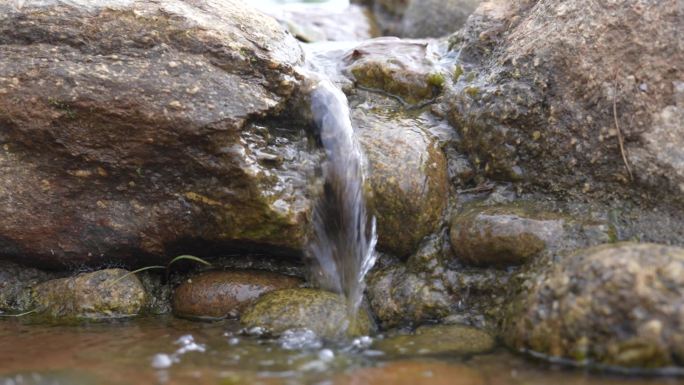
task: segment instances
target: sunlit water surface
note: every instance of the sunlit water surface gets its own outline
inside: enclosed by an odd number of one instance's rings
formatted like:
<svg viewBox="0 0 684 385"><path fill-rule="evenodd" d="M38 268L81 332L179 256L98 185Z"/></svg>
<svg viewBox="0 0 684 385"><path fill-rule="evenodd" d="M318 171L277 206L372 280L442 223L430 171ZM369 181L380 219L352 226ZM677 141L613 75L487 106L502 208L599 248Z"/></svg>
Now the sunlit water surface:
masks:
<svg viewBox="0 0 684 385"><path fill-rule="evenodd" d="M470 357L450 355L393 359L367 346L367 341L356 341L357 345L331 346L304 332L295 333L276 339L242 334L236 321L209 323L192 322L168 317L138 319L116 323L104 323L66 326L32 325L28 319L0 319L0 385L41 384L50 385L187 384L401 384L502 385L506 384L551 385L684 384L683 380L672 378L629 378L558 367L517 356L502 349L487 354Z"/></svg>

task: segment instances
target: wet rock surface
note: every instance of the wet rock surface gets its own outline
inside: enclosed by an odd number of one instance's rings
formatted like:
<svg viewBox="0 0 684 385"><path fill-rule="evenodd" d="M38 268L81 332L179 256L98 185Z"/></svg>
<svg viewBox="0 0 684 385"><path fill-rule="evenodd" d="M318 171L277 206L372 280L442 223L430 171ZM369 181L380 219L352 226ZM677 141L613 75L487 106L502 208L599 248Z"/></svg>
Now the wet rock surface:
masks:
<svg viewBox="0 0 684 385"><path fill-rule="evenodd" d="M173 310L175 315L186 318L209 319L219 319L229 317L238 317L244 309L264 294L272 291L297 287L302 283L300 279L293 277L265 271L251 270L234 270L232 271L208 271L186 278L175 290L173 296Z"/></svg>
<svg viewBox="0 0 684 385"><path fill-rule="evenodd" d="M278 114L295 87L293 67L301 63L302 52L295 39L272 19L239 2L171 1L112 1L24 2L17 8L13 2L0 4L0 168L4 171L0 186L0 255L38 265L60 267L88 263L159 258L190 246L196 252L211 245L251 245L297 249L302 243L309 203L301 186L305 185L309 152L303 134L262 124L258 120Z"/></svg>
<svg viewBox="0 0 684 385"><path fill-rule="evenodd" d="M372 321L366 311L361 309L356 320L351 320L347 312L347 304L343 297L330 292L313 289L286 289L265 294L243 313L240 321L242 325L248 328L260 327L271 333L278 335L287 330L298 329L307 329L312 331L321 338L330 339L337 339L352 336L368 335L372 329Z"/></svg>
<svg viewBox="0 0 684 385"><path fill-rule="evenodd" d="M400 40L395 38L386 37L370 40L358 45L345 56L344 60L346 65L344 71L356 80L357 85L366 88L382 91L399 98L409 104L416 104L434 98L440 93L445 81L445 77L435 65L435 61L438 59L437 48L427 41L417 40Z"/></svg>
<svg viewBox="0 0 684 385"><path fill-rule="evenodd" d="M540 213L534 213L521 208L505 207L491 207L489 208L470 208L452 218L450 233L451 243L458 258L465 263L474 265L487 266L505 266L522 264L543 251L548 243L557 243L559 238L565 235L563 229L564 222L562 218Z"/></svg>
<svg viewBox="0 0 684 385"><path fill-rule="evenodd" d="M373 272L368 279L368 288L367 293L371 309L383 328L419 324L423 322L436 321L449 314L455 302L454 297L449 293L440 277L433 277L428 274L410 271L404 266L400 264Z"/></svg>
<svg viewBox="0 0 684 385"><path fill-rule="evenodd" d="M455 354L463 356L478 354L492 350L496 344L494 338L485 332L469 326L459 325L437 325L433 326L423 326L419 328L412 334L399 335L386 338L375 343L373 347L391 356L413 356L447 354Z"/></svg>
<svg viewBox="0 0 684 385"><path fill-rule="evenodd" d="M37 284L48 280L55 277L54 275L37 269L18 265L7 261L0 261L0 312L5 312L28 311L31 302L30 293L30 287Z"/></svg>
<svg viewBox="0 0 684 385"><path fill-rule="evenodd" d="M136 276L123 269L108 269L87 273L80 274L72 277L52 280L41 283L31 289L32 305L38 314L58 319L68 320L79 319L95 320L104 319L113 319L138 315L143 308L146 300L146 294L143 286Z"/></svg>
<svg viewBox="0 0 684 385"><path fill-rule="evenodd" d="M681 347L684 336L682 317L684 286L684 249L654 244L621 243L590 248L564 257L558 262L546 265L523 286L519 295L512 303L506 324L505 340L513 347L577 361L581 364L592 363L629 367L661 367L683 364Z"/></svg>
<svg viewBox="0 0 684 385"><path fill-rule="evenodd" d="M378 220L379 247L403 257L413 252L423 238L436 230L446 207L448 191L446 171L446 159L437 142L425 129L419 120L398 116L387 116L360 109L354 109L352 120L357 130L360 143L368 160L369 180L372 191L371 203Z"/></svg>
<svg viewBox="0 0 684 385"><path fill-rule="evenodd" d="M464 29L451 37L452 52L458 53L462 63L455 69L462 74L444 99L452 123L462 135L462 149L471 154L471 160L488 176L502 180L527 182L532 187L563 196L582 196L604 201L626 195L651 202L678 201L681 213L681 173L673 169L681 169L681 127L670 124L681 108L680 80L676 74L681 72L682 52L673 44L680 26L677 20L678 8L675 1L665 1L646 7L633 2L602 4L586 0L568 1L557 0L549 2L523 1L483 3L469 20Z"/></svg>

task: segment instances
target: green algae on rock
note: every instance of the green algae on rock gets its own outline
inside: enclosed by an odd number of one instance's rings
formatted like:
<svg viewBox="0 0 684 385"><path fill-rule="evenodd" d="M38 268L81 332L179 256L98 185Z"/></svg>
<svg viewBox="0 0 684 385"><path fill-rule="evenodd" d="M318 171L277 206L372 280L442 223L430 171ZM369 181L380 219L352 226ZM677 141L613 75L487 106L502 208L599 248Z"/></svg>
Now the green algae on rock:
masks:
<svg viewBox="0 0 684 385"><path fill-rule="evenodd" d="M473 327L462 325L435 325L419 327L413 334L398 335L379 340L372 346L390 356L417 356L424 355L453 354L461 356L484 353L493 349L495 345L495 340L490 334Z"/></svg>
<svg viewBox="0 0 684 385"><path fill-rule="evenodd" d="M277 290L297 287L303 282L298 278L266 271L250 270L230 270L228 271L207 271L190 277L183 281L175 290L173 296L173 311L175 315L186 318L209 319L220 319L228 317L237 317L249 305L266 293Z"/></svg>
<svg viewBox="0 0 684 385"><path fill-rule="evenodd" d="M450 233L452 247L460 260L468 264L483 266L503 266L523 264L531 258L544 250L548 242L552 242L564 235L563 230L563 218L528 211L520 207L503 207L482 208L472 207L457 215L452 219Z"/></svg>
<svg viewBox="0 0 684 385"><path fill-rule="evenodd" d="M684 364L684 248L653 244L619 243L590 248L562 258L560 262L542 267L542 271L534 274L518 295L511 303L505 324L504 338L511 347L576 361L580 364L595 363L612 366L654 368Z"/></svg>
<svg viewBox="0 0 684 385"><path fill-rule="evenodd" d="M371 205L378 219L378 244L380 249L386 250L401 256L406 256L415 251L422 239L434 231L442 217L447 201L448 185L446 159L437 142L423 128L420 122L409 117L393 116L386 116L371 113L357 109L353 111L352 120L357 128L360 143L368 160L369 168L369 182L372 189Z"/></svg>
<svg viewBox="0 0 684 385"><path fill-rule="evenodd" d="M65 278L51 280L38 284L32 288L32 305L39 315L43 315L60 320L91 320L110 319L135 316L139 314L145 304L146 294L143 286L136 276L123 269L106 269Z"/></svg>
<svg viewBox="0 0 684 385"><path fill-rule="evenodd" d="M334 339L367 335L373 330L372 320L362 306L355 320L351 319L348 313L348 307L344 297L334 293L315 289L301 288L299 289L287 289L275 291L265 294L244 311L240 319L241 324L247 328L260 327L276 335L292 329L307 329L312 331L321 338Z"/></svg>

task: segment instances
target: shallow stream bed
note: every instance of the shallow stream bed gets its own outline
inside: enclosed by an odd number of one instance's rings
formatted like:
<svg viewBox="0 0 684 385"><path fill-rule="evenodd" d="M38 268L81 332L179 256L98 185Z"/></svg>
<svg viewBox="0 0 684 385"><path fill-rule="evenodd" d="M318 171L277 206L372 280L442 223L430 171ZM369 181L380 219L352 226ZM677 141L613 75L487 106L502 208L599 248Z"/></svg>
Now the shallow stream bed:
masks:
<svg viewBox="0 0 684 385"><path fill-rule="evenodd" d="M355 347L326 345L306 334L295 334L277 339L242 335L237 321L206 323L191 322L170 317L150 317L112 323L96 323L74 326L53 326L31 323L30 319L0 319L0 385L40 384L52 385L127 384L404 384L499 385L508 384L543 385L684 384L684 379L664 377L627 377L565 368L519 356L500 348L490 353L468 357L452 355L394 358L360 344Z"/></svg>

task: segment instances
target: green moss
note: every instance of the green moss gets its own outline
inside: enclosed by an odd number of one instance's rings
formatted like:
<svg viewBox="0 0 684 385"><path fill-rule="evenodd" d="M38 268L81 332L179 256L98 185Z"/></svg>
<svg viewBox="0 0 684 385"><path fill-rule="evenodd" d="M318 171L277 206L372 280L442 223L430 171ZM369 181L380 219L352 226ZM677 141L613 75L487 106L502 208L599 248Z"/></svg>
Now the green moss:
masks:
<svg viewBox="0 0 684 385"><path fill-rule="evenodd" d="M453 73L454 81L457 82L462 75L463 75L464 71L463 67L461 65L457 65L455 68Z"/></svg>
<svg viewBox="0 0 684 385"><path fill-rule="evenodd" d="M479 88L471 86L472 87L466 87L464 90L464 92L468 95L473 98L477 97L480 91L479 92Z"/></svg>
<svg viewBox="0 0 684 385"><path fill-rule="evenodd" d="M441 88L444 86L445 82L445 78L443 74L439 72L435 72L429 74L426 79L427 83L432 86L436 87Z"/></svg>

